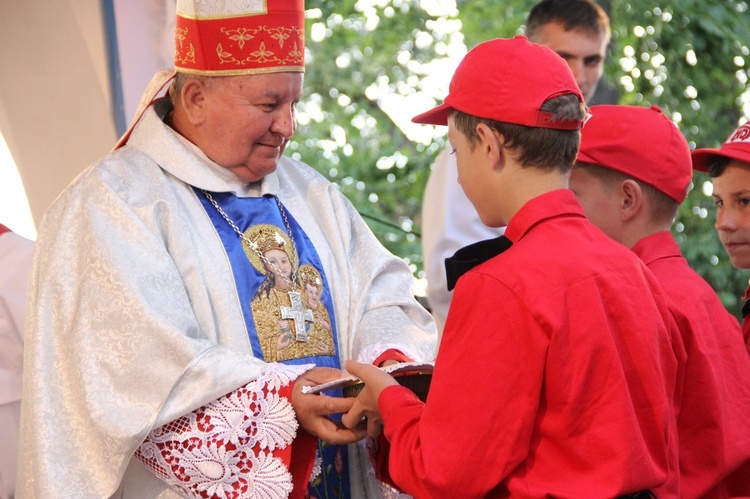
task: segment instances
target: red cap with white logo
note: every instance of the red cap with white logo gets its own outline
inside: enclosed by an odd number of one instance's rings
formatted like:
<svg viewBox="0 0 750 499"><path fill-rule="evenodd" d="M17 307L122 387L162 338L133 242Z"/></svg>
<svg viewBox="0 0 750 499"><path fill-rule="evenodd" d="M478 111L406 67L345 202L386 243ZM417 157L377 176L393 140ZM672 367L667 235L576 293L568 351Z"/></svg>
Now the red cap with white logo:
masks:
<svg viewBox="0 0 750 499"><path fill-rule="evenodd" d="M745 162L750 164L750 121L736 128L720 148L703 148L694 150L691 155L694 169L703 172L707 171L708 163L716 156L721 156Z"/></svg>

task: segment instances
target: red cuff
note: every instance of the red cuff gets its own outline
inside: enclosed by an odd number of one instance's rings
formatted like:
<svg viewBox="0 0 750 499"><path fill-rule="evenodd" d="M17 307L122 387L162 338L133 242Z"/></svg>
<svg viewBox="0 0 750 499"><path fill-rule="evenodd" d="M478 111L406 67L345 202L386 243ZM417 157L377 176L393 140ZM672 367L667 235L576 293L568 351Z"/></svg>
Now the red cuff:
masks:
<svg viewBox="0 0 750 499"><path fill-rule="evenodd" d="M395 360L399 362L411 362L414 360L403 354L400 350L396 349L388 349L375 359L372 364L378 367L381 367L382 363L388 360Z"/></svg>
<svg viewBox="0 0 750 499"><path fill-rule="evenodd" d="M396 489L401 491L400 487L395 483L391 477L389 470L389 455L391 446L386 436L385 427L384 430L379 436L374 450L373 461L373 465L377 479L387 484ZM405 399L412 398L416 399L416 403L423 404L410 389L398 385L394 385L385 388L381 393L378 400L379 411L385 425L384 411L390 411L391 407L401 405Z"/></svg>
<svg viewBox="0 0 750 499"><path fill-rule="evenodd" d="M380 481L387 484L396 489L400 490L390 477L389 468L389 463L390 443L382 432L371 446L374 450L372 458L372 462L376 478Z"/></svg>
<svg viewBox="0 0 750 499"><path fill-rule="evenodd" d="M305 498L308 489L308 485L314 465L317 446L317 438L311 435L299 426L297 431L297 435L290 446L283 449L277 449L274 455L278 455L287 466L292 476L292 482L293 488L288 499L301 499ZM286 398L291 402L294 383L279 389L279 396Z"/></svg>

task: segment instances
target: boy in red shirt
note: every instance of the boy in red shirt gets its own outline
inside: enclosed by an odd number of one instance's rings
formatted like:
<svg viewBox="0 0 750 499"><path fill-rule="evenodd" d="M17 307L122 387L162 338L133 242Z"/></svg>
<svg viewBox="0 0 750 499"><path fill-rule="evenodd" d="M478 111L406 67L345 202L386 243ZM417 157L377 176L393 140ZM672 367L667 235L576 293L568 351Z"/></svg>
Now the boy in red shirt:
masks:
<svg viewBox="0 0 750 499"><path fill-rule="evenodd" d="M351 428L366 415L370 434L377 434L381 417L384 434L390 445L388 470L395 485L415 497L614 497L658 489L662 497L677 495L676 427L672 407L677 362L670 341L671 318L653 277L633 254L601 233L585 217L568 185L568 176L577 152L585 111L579 90L565 61L551 50L518 37L484 42L469 52L457 68L444 104L415 118L414 122L448 125L448 136L457 159L459 181L485 225L507 227L504 237L468 247L456 255L463 261L484 260L458 278L426 404L379 369L349 361L345 368L365 381L365 387L342 421Z"/></svg>
<svg viewBox="0 0 750 499"><path fill-rule="evenodd" d="M735 267L743 269L750 269L750 123L745 123L737 128L718 149L705 148L692 151L693 168L697 170L707 172L712 179L713 185L713 197L717 205L716 226L719 237ZM743 332L748 352L750 354L750 285L743 298L745 302L742 308L743 322Z"/></svg>
<svg viewBox="0 0 750 499"><path fill-rule="evenodd" d="M750 492L750 361L746 354L739 324L734 316L728 313L709 284L689 267L670 231L679 206L684 201L692 176L690 148L676 125L656 107L602 105L590 107L590 118L583 129L580 149L569 183L589 219L609 236L629 248L642 259L663 287L680 332L687 357L684 366L683 394L677 405L680 464L680 491L683 498L714 497L732 497Z"/></svg>

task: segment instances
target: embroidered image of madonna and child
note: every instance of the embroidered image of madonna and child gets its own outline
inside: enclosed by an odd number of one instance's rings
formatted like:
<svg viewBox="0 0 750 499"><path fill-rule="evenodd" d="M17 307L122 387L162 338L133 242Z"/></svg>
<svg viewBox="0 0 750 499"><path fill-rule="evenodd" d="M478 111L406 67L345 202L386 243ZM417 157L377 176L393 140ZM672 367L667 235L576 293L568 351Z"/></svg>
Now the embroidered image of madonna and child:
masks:
<svg viewBox="0 0 750 499"><path fill-rule="evenodd" d="M291 240L279 227L269 224L253 225L245 231L245 235L253 245L243 244L245 254L255 269L266 276L251 300L251 310L256 333L266 362L275 362L319 355L333 355L335 351L333 335L329 314L321 299L323 292L323 282L320 272L310 264L299 265L299 257Z"/></svg>

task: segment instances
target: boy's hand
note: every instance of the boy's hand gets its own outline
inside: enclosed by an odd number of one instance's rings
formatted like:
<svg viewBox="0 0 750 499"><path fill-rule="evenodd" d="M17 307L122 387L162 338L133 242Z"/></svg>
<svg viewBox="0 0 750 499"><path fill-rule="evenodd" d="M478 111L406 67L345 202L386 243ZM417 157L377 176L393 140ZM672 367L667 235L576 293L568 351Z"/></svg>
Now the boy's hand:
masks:
<svg viewBox="0 0 750 499"><path fill-rule="evenodd" d="M348 428L356 428L361 422L364 417L367 421L367 434L375 438L380 434L382 423L377 403L379 395L386 387L398 384L394 378L380 369L374 366L349 360L345 364L345 369L351 374L361 379L364 383L364 387L355 400L350 410L342 416L342 423Z"/></svg>

